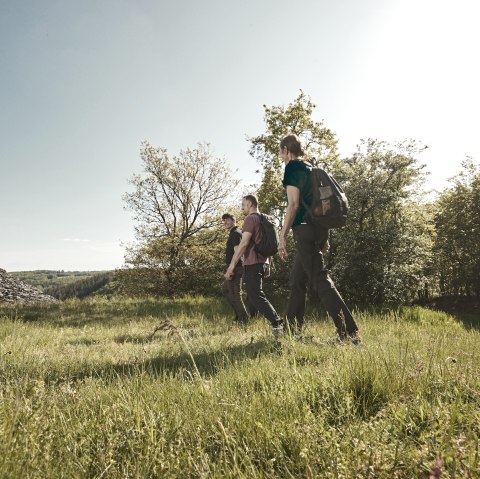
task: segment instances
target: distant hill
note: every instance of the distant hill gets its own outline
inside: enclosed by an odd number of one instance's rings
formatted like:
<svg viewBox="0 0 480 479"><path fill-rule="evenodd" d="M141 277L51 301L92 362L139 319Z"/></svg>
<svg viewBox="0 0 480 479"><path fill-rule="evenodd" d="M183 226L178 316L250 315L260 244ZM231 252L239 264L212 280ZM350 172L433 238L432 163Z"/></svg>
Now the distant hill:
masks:
<svg viewBox="0 0 480 479"><path fill-rule="evenodd" d="M112 280L114 271L75 271L53 270L37 270L35 271L12 272L10 275L35 287L45 293L61 300L75 297L82 298L96 293L98 294L103 287L105 294L113 294L112 288L108 288L107 284Z"/></svg>
<svg viewBox="0 0 480 479"><path fill-rule="evenodd" d="M59 285L65 285L79 280L80 279L86 279L100 273L104 273L106 271L75 271L53 270L37 270L33 271L10 272L10 275L27 283L43 291L46 288Z"/></svg>

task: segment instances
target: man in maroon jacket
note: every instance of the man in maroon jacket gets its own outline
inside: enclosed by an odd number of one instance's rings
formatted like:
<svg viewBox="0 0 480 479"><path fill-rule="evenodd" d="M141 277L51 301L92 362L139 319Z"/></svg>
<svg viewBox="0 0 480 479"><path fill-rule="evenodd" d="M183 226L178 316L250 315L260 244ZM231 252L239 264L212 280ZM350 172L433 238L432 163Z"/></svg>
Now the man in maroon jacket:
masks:
<svg viewBox="0 0 480 479"><path fill-rule="evenodd" d="M266 297L263 288L263 279L268 276L269 266L269 259L257 253L255 246L259 241L261 236L260 219L260 214L258 210L258 201L256 197L252 195L247 195L242 200L242 210L246 217L244 221L242 239L235 252L228 268L225 274L226 280L232 280L236 266L243 254L244 274L245 286L249 302L262 314L267 318L272 326L274 336L277 337L283 330L283 321Z"/></svg>

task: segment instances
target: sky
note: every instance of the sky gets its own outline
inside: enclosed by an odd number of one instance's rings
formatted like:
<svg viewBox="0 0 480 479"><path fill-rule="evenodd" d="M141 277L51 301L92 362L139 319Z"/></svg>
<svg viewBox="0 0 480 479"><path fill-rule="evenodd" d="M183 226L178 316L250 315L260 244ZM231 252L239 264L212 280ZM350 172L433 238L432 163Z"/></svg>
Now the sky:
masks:
<svg viewBox="0 0 480 479"><path fill-rule="evenodd" d="M442 191L467 154L480 161L480 63L477 58L480 44L480 3L476 0L295 0L174 0L43 0L0 0L0 267L10 271L39 270L105 270L123 266L124 245L134 239L131 213L123 209L122 194L129 190L128 178L141 171L139 151L142 140L166 148L172 154L201 142L210 142L217 156L223 157L245 184L258 183L257 164L248 154L248 137L264 132L263 105L287 105L303 90L317 105L314 117L336 132L342 156L352 155L361 139L372 138L393 142L413 138L429 146L419 159L430 173L426 188Z"/></svg>

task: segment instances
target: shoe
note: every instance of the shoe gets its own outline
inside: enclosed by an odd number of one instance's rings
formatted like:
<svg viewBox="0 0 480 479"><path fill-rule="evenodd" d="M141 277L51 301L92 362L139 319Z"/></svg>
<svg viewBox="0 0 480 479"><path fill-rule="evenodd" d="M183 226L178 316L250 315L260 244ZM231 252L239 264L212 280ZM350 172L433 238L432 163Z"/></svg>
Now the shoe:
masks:
<svg viewBox="0 0 480 479"><path fill-rule="evenodd" d="M360 334L358 330L353 333L348 334L348 338L352 343L353 345L357 346L362 345L362 342Z"/></svg>

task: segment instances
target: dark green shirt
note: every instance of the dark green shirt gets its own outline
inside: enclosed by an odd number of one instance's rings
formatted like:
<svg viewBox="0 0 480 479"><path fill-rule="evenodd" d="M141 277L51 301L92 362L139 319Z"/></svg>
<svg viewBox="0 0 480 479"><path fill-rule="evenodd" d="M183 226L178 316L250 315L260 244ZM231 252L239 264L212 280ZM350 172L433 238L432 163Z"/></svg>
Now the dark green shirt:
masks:
<svg viewBox="0 0 480 479"><path fill-rule="evenodd" d="M311 205L312 199L312 195L310 177L310 170L305 164L305 163L299 160L291 160L285 167L284 177L282 182L285 188L289 185L296 187L300 190L300 205L292 226L293 227L305 221L305 215L306 211L303 203L304 201L307 205Z"/></svg>

